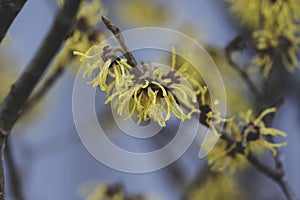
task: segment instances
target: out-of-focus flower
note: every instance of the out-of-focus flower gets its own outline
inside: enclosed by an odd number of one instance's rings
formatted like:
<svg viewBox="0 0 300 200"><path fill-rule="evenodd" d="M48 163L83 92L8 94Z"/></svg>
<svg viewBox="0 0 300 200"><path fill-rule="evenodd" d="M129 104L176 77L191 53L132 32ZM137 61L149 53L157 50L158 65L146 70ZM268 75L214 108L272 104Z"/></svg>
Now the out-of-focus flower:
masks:
<svg viewBox="0 0 300 200"><path fill-rule="evenodd" d="M260 0L246 1L248 0L224 0L230 4L230 11L237 16L243 25L247 25L254 28L258 28L260 20Z"/></svg>
<svg viewBox="0 0 300 200"><path fill-rule="evenodd" d="M11 86L15 80L17 76L17 72L14 70L12 66L13 64L9 59L5 59L8 58L5 56L8 56L1 53L3 52L0 52L1 65L0 68L0 78L1 82L0 87L0 103L1 103L10 90Z"/></svg>
<svg viewBox="0 0 300 200"><path fill-rule="evenodd" d="M242 189L238 182L234 178L233 176L228 176L224 174L220 173L206 172L205 173L204 177L201 177L200 183L195 187L191 190L187 196L187 200L203 199L210 200L220 200L225 199L236 200L245 199L245 193Z"/></svg>
<svg viewBox="0 0 300 200"><path fill-rule="evenodd" d="M127 26L130 25L134 27L139 26L156 26L165 23L170 17L170 11L167 6L164 5L160 3L149 0L122 0L122 3L116 3L115 5L115 9L114 9L118 19L119 19L121 23Z"/></svg>
<svg viewBox="0 0 300 200"><path fill-rule="evenodd" d="M269 73L272 68L274 61L275 56L279 54L281 58L282 62L284 66L289 72L293 72L297 68L299 67L299 63L296 55L299 49L300 40L297 36L296 27L291 27L278 33L279 29L275 32L268 30L262 30L253 32L253 38L256 44L256 47L258 51L257 55L253 59L253 63L257 66L262 69L264 76L268 76Z"/></svg>
<svg viewBox="0 0 300 200"><path fill-rule="evenodd" d="M231 174L235 172L237 168L242 168L247 165L247 160L245 156L240 152L239 152L237 146L236 148L236 144L230 144L226 141L222 140L219 140L215 147L210 152L207 157L207 161L210 166L211 164L211 170L216 171L223 171L227 169L228 169Z"/></svg>
<svg viewBox="0 0 300 200"><path fill-rule="evenodd" d="M245 150L240 148L235 141L238 141L242 139L240 131L238 127L235 123L234 117L232 118L227 120L224 126L225 130L229 136L233 138L233 141L224 140L223 138L219 139L207 156L207 163L211 166L211 170L216 171L227 171L231 174L235 172L237 168L241 169L248 165L247 164L247 158L244 156L248 153ZM214 138L212 137L207 140L204 147L204 148L208 148L211 146L210 142L214 143Z"/></svg>
<svg viewBox="0 0 300 200"><path fill-rule="evenodd" d="M82 196L84 200L143 200L144 198L143 196L139 195L130 195L126 194L122 185L118 184L112 185L99 184L87 185L88 184L81 186L79 192L80 196Z"/></svg>
<svg viewBox="0 0 300 200"><path fill-rule="evenodd" d="M254 143L259 145L270 150L273 153L274 157L277 153L276 149L277 147L281 147L286 145L286 142L280 143L272 143L274 142L268 140L265 136L275 136L286 137L286 134L283 132L274 128L268 127L266 127L264 121L263 123L263 118L267 115L276 112L276 108L269 108L261 112L261 113L256 119L254 116L252 110L248 110L245 114L241 115L242 120L238 122L240 127L242 128L241 133L242 133L242 137L241 144L243 148L247 148L252 149L251 145Z"/></svg>
<svg viewBox="0 0 300 200"><path fill-rule="evenodd" d="M102 32L97 29L96 26L101 18L101 16L105 14L105 10L100 0L94 0L90 1L82 1L80 5L79 11L73 28L67 37L63 48L59 54L56 57L53 64L55 68L60 67L64 67L66 66L74 61L78 62L77 57L73 56L73 51L86 52L90 47L99 43L103 40L103 36Z"/></svg>
<svg viewBox="0 0 300 200"><path fill-rule="evenodd" d="M270 71L275 64L274 59L280 55L283 66L290 72L293 72L299 66L299 62L297 58L297 54L299 51L299 40L300 4L299 0L267 0L263 1L257 0L250 1L244 0L225 0L231 4L231 11L239 17L242 24L247 24L251 30L253 41L256 45L257 53L253 58L253 62L256 67L250 68L248 69L252 71L258 67L258 69L262 69L264 76L267 77Z"/></svg>
<svg viewBox="0 0 300 200"><path fill-rule="evenodd" d="M227 106L226 113L230 116L234 115L250 107L251 107L251 101L249 97L247 95L248 93L247 86L241 78L239 74L228 64L225 53L223 48L214 46L206 46L205 48L216 64L222 75L222 77L226 91L226 100ZM215 77L211 77L212 80Z"/></svg>
<svg viewBox="0 0 300 200"><path fill-rule="evenodd" d="M211 169L215 171L222 171L227 170L231 173L235 172L236 169L245 167L247 164L247 156L250 151L256 153L261 153L264 148L270 149L274 156L277 154L276 147L281 147L286 145L286 142L280 143L274 143L273 141L269 141L266 136L278 136L285 137L286 135L285 133L274 128L266 127L262 119L268 114L276 112L276 108L270 108L263 111L259 116L255 118L252 111L250 109L245 113L241 113L239 116L228 119L225 123L225 131L232 140L225 139L221 137L217 142L213 148L208 154L207 159L208 164L211 165ZM214 144L214 138L209 138L206 142L204 148L208 147L208 151L210 146L210 142Z"/></svg>
<svg viewBox="0 0 300 200"><path fill-rule="evenodd" d="M262 23L264 23L266 29L270 29L277 28L290 24L297 22L299 22L300 14L300 2L297 0L267 0L263 1L259 0L254 0L250 1L246 0L224 0L230 4L230 11L234 14L240 19L241 23L246 25L255 30L261 28Z"/></svg>
<svg viewBox="0 0 300 200"><path fill-rule="evenodd" d="M227 121L227 119L221 117L221 113L217 110L213 110L211 105L210 104L206 102L206 95L208 91L207 87L205 86L201 88L200 99L200 103L199 107L200 113L200 120L199 118L200 123L210 128L215 135L219 137L219 133L216 127L222 123ZM218 102L214 102L212 103L216 103Z"/></svg>

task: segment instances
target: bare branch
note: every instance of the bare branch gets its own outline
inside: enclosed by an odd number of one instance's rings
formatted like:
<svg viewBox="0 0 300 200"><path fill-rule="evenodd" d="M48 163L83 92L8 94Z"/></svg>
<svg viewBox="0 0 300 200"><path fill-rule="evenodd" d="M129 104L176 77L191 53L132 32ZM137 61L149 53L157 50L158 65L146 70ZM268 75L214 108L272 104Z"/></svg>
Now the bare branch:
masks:
<svg viewBox="0 0 300 200"><path fill-rule="evenodd" d="M42 99L46 94L52 87L54 84L61 76L65 70L65 67L57 67L52 73L44 82L40 89L33 94L33 95L28 101L24 107L23 112L22 110L22 115L26 113L30 108L35 105L35 103Z"/></svg>
<svg viewBox="0 0 300 200"><path fill-rule="evenodd" d="M15 123L19 117L24 106L29 97L40 78L43 74L47 67L49 63L58 50L61 44L64 40L74 21L75 16L79 7L80 0L66 0L64 5L60 12L58 13L52 26L50 30L34 58L30 63L25 69L18 79L13 85L9 93L0 106L0 148L3 150L4 144L6 139L10 133ZM4 176L3 161L3 151L1 150L0 176L0 200L4 200L5 198Z"/></svg>
<svg viewBox="0 0 300 200"><path fill-rule="evenodd" d="M102 19L107 28L112 32L122 48L125 53L124 55L126 58L129 64L134 67L138 66L136 59L134 57L127 46L126 42L119 28L112 23L107 17L103 16L102 15Z"/></svg>
<svg viewBox="0 0 300 200"><path fill-rule="evenodd" d="M284 164L283 157L284 157L280 150L277 147L277 154L274 158L275 164L275 169L268 166L262 162L250 152L247 158L250 163L256 167L259 171L275 181L281 188L285 195L288 200L296 200L297 198L293 190L289 184L286 179L284 168ZM238 36L229 43L225 49L226 58L228 62L236 71L241 77L248 86L255 96L257 101L261 103L267 103L266 95L262 95L267 94L266 91L261 93L249 77L246 71L241 68L233 61L231 56L234 51L242 50L246 46L243 42L241 37ZM271 126L275 114L273 114L268 120L264 119L266 126ZM278 109L283 103L283 99L278 100L274 106ZM274 137L269 137L270 141L274 141ZM266 86L264 90L268 89Z"/></svg>
<svg viewBox="0 0 300 200"><path fill-rule="evenodd" d="M21 181L21 178L18 170L14 160L11 143L9 141L11 140L7 140L5 148L6 164L7 162L8 177L9 175L10 180L12 195L13 195L15 200L22 200L26 199L24 197Z"/></svg>
<svg viewBox="0 0 300 200"><path fill-rule="evenodd" d="M22 8L26 2L26 0L1 0L0 3L0 44L5 36L10 26L15 18Z"/></svg>
<svg viewBox="0 0 300 200"><path fill-rule="evenodd" d="M229 43L226 47L225 49L225 53L227 61L230 65L240 76L248 86L249 88L256 96L258 100L261 100L263 97L261 93L252 81L245 70L244 70L235 63L232 58L232 53L235 51L241 50L246 47L241 38L241 37L238 36L231 41Z"/></svg>

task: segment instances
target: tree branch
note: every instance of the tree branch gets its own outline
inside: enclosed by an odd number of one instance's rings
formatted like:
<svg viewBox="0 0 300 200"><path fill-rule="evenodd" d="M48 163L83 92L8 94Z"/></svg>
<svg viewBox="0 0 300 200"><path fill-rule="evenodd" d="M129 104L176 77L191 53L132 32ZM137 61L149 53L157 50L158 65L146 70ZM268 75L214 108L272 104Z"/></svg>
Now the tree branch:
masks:
<svg viewBox="0 0 300 200"><path fill-rule="evenodd" d="M5 153L7 165L8 172L10 180L11 185L10 189L11 187L12 194L15 200L25 200L23 192L22 184L20 175L14 160L11 143L10 144L11 140L7 140L6 143L5 149Z"/></svg>
<svg viewBox="0 0 300 200"><path fill-rule="evenodd" d="M238 36L231 41L229 43L226 47L225 50L225 56L227 60L227 61L230 65L240 76L248 86L250 90L251 90L258 100L260 100L264 97L252 81L248 75L246 71L245 71L241 68L233 61L232 57L232 53L235 51L242 50L245 48L245 44L243 42L241 37L239 36Z"/></svg>
<svg viewBox="0 0 300 200"><path fill-rule="evenodd" d="M293 190L287 181L284 169L283 155L280 150L276 148L278 154L274 157L275 165L275 169L268 166L262 162L250 152L247 158L250 163L255 166L257 170L264 174L275 181L281 188L285 195L288 200L296 200L297 198ZM242 50L246 47L241 37L238 36L228 43L225 49L226 58L229 64L238 72L240 76L244 81L255 96L257 101L261 103L267 103L266 93L268 88L266 86L262 94L248 76L247 72L240 68L232 59L232 53L235 51ZM271 126L274 116L273 114L269 120L265 120L265 124L268 126ZM283 100L281 99L273 106L278 108L283 104ZM269 140L274 142L274 138L270 136Z"/></svg>
<svg viewBox="0 0 300 200"><path fill-rule="evenodd" d="M49 63L54 56L58 50L61 44L64 40L72 25L80 3L80 0L66 0L64 5L61 11L57 15L53 24L50 30L35 56L18 79L13 85L9 93L0 106L0 147L3 151L4 144L6 139L10 133L12 128L19 117L24 106L29 97L40 78L43 74L47 67ZM0 200L4 200L5 198L4 176L3 165L3 152L1 150L0 177Z"/></svg>
<svg viewBox="0 0 300 200"><path fill-rule="evenodd" d="M36 101L37 102L43 98L47 92L51 89L54 84L61 76L65 70L65 67L57 67L52 73L45 81L41 87L42 88L39 88L27 102L24 107L23 112L22 110L22 115L26 113L31 108L35 105Z"/></svg>
<svg viewBox="0 0 300 200"><path fill-rule="evenodd" d="M119 28L112 23L107 17L103 16L102 15L102 19L107 28L112 32L122 48L125 53L124 55L126 58L128 62L128 64L134 67L138 66L136 59L134 57L127 46L126 42Z"/></svg>
<svg viewBox="0 0 300 200"><path fill-rule="evenodd" d="M247 160L259 171L263 174L275 181L281 188L285 195L288 200L297 200L297 198L292 188L287 181L285 175L283 167L283 163L282 156L277 156L275 157L276 163L276 168L274 169L270 167L264 163L257 157L251 152L247 155ZM222 132L222 136L220 138L229 142L232 143L233 141L229 135L228 133L223 130Z"/></svg>
<svg viewBox="0 0 300 200"><path fill-rule="evenodd" d="M22 8L26 2L26 0L1 0L0 3L0 44L5 36L10 26L15 18Z"/></svg>

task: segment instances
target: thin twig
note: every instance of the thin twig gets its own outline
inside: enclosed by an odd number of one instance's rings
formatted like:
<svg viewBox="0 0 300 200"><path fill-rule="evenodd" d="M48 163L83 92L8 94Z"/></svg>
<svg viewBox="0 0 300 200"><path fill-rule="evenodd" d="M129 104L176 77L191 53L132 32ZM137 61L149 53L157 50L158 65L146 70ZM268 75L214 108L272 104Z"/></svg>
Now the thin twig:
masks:
<svg viewBox="0 0 300 200"><path fill-rule="evenodd" d="M235 51L241 50L246 47L245 46L241 38L241 37L238 36L231 41L229 43L226 47L225 50L225 56L227 60L227 61L230 65L240 76L248 86L250 90L254 93L259 100L260 100L264 97L263 96L248 75L248 73L240 67L233 61L232 57L232 53Z"/></svg>
<svg viewBox="0 0 300 200"><path fill-rule="evenodd" d="M26 2L26 0L1 0L0 3L0 44L5 36L10 26L14 20L17 15L23 7Z"/></svg>
<svg viewBox="0 0 300 200"><path fill-rule="evenodd" d="M25 105L23 111L22 110L22 115L23 115L36 104L36 102L40 101L45 95L52 87L54 84L61 76L65 70L65 67L59 67L55 69L49 77L47 77L42 86L38 89L28 101Z"/></svg>
<svg viewBox="0 0 300 200"><path fill-rule="evenodd" d="M251 152L250 151L247 157L248 161L258 170L262 173L266 175L272 179L275 180L281 175L276 171L277 170L270 167L264 163L257 157Z"/></svg>
<svg viewBox="0 0 300 200"><path fill-rule="evenodd" d="M125 39L122 34L119 28L112 23L107 17L103 16L102 15L102 19L107 28L112 32L122 48L125 53L124 55L126 58L128 62L128 64L134 67L138 66L136 59L134 57L127 46Z"/></svg>
<svg viewBox="0 0 300 200"><path fill-rule="evenodd" d="M2 151L4 146L6 139L10 133L15 123L18 119L25 104L36 85L46 69L49 63L56 53L61 45L70 29L73 24L75 16L79 8L80 0L66 0L64 5L60 12L58 13L52 26L50 30L34 58L30 63L25 69L25 70L13 85L10 91L0 106L0 147ZM0 160L1 160L0 167L0 200L5 200L4 170L3 167L3 150L0 154L1 155Z"/></svg>
<svg viewBox="0 0 300 200"><path fill-rule="evenodd" d="M275 181L281 188L285 195L288 200L295 200L297 199L293 190L286 180L286 178L283 166L284 166L283 161L283 156L280 150L277 148L277 154L274 158L275 162L275 169L272 168L266 165L251 153L247 157L250 163L254 165L259 171ZM267 101L266 96L265 98L266 91L262 94L248 76L247 72L240 68L232 59L232 52L243 49L244 47L241 37L237 37L231 41L227 46L225 50L226 58L229 64L238 72L240 76L248 86L255 96L257 100L261 103L266 103ZM271 126L274 115L265 123L267 126ZM282 105L282 101L278 101L274 106L278 108ZM274 141L274 137L270 137L270 141Z"/></svg>
<svg viewBox="0 0 300 200"><path fill-rule="evenodd" d="M275 169L277 173L277 177L273 177L276 179L274 179L278 184L281 188L285 195L288 200L296 200L297 198L293 189L290 185L287 180L286 174L284 168L284 155L281 150L282 149L276 148L277 153L275 157L274 155ZM265 118L265 121L264 121L267 126L271 126L272 124L276 113L273 113L269 118ZM278 109L283 105L284 101L282 98L275 102L275 104L271 107L275 107ZM272 142L274 143L275 141L273 136L270 136L268 139Z"/></svg>
<svg viewBox="0 0 300 200"><path fill-rule="evenodd" d="M297 200L297 198L292 188L287 181L286 178L283 167L283 162L282 155L281 153L279 157L279 153L278 151L278 156L275 156L276 164L276 168L274 169L270 167L263 162L251 152L247 155L247 160L259 171L263 174L275 181L281 188L285 195L288 200ZM231 140L230 140L227 132L223 131L222 134L221 139L231 142L233 141Z"/></svg>
<svg viewBox="0 0 300 200"><path fill-rule="evenodd" d="M21 177L15 163L12 150L11 143L8 142L11 140L7 140L5 148L5 153L7 165L8 174L9 174L11 188L12 194L15 200L24 200L25 198L23 192L22 186Z"/></svg>

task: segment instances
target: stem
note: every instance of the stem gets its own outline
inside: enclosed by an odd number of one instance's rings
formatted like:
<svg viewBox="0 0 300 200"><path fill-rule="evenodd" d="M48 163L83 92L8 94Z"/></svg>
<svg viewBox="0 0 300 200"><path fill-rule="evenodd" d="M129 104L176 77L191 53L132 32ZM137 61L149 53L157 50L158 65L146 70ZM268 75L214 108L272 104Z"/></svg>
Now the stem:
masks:
<svg viewBox="0 0 300 200"><path fill-rule="evenodd" d="M1 134L0 136L0 200L5 200L5 181L4 168L3 155L3 151L5 144L5 139Z"/></svg>
<svg viewBox="0 0 300 200"><path fill-rule="evenodd" d="M20 11L26 2L26 0L1 0L0 3L0 44L5 36L10 26L14 20L17 15Z"/></svg>
<svg viewBox="0 0 300 200"><path fill-rule="evenodd" d="M51 60L55 55L70 29L74 21L75 16L79 8L80 0L66 0L64 6L57 15L53 24L50 30L35 56L30 63L12 86L10 91L0 106L0 146L1 150L3 150L6 138L8 137L15 123L18 119L24 107L26 102L39 80L42 76ZM4 151L1 151L0 176L0 200L5 200L5 193L3 161L2 155Z"/></svg>
<svg viewBox="0 0 300 200"><path fill-rule="evenodd" d="M39 90L33 94L33 95L28 101L24 107L23 112L22 110L22 115L26 113L34 104L35 106L35 103L42 99L52 87L56 81L60 78L65 70L65 67L57 67L53 72L45 81Z"/></svg>
<svg viewBox="0 0 300 200"><path fill-rule="evenodd" d="M11 143L11 140L7 140L5 148L5 153L7 165L7 168L10 180L11 185L12 195L13 195L15 200L25 200L25 198L23 192L21 178L20 176L14 160Z"/></svg>
<svg viewBox="0 0 300 200"><path fill-rule="evenodd" d="M123 35L122 34L119 28L110 21L107 17L103 16L102 15L102 19L107 28L112 32L122 48L125 53L124 55L126 58L128 62L128 64L134 67L138 66L136 59L134 57L127 46L126 42Z"/></svg>
<svg viewBox="0 0 300 200"><path fill-rule="evenodd" d="M262 162L250 152L247 158L250 163L255 166L257 170L258 170L262 173L275 181L281 188L283 192L288 200L298 200L292 188L287 181L284 169L284 165L283 156L280 150L276 148L278 154L274 157L275 165L275 169L272 168L266 165ZM225 50L226 58L229 64L237 71L240 76L244 81L255 96L256 97L256 101L264 104L267 103L267 84L264 84L264 90L262 94L251 80L248 75L246 71L239 67L232 59L232 55L233 51L240 50L241 48L241 38L238 37L229 42ZM265 120L265 126L271 126L274 116L273 114L269 120ZM283 102L282 99L277 102L273 105L278 108L282 105ZM274 137L270 137L270 141L274 141Z"/></svg>
<svg viewBox="0 0 300 200"><path fill-rule="evenodd" d="M233 52L241 49L241 48L244 48L243 44L242 44L238 44L242 42L240 37L237 37L234 39L226 46L225 51L225 56L227 60L227 61L230 65L240 76L246 84L256 97L259 100L263 99L263 95L261 93L252 81L245 70L244 70L235 63L232 58L232 54ZM242 47L240 46L242 45Z"/></svg>

